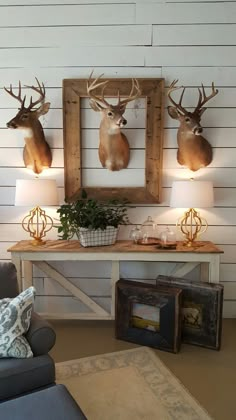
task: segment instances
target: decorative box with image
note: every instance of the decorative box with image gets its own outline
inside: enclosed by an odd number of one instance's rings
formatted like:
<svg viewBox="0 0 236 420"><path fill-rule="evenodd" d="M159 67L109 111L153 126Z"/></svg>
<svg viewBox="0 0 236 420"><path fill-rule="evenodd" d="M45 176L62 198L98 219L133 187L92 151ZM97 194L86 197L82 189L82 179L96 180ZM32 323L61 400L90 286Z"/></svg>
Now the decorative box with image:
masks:
<svg viewBox="0 0 236 420"><path fill-rule="evenodd" d="M152 284L145 283L127 280L119 280L116 284L116 317L115 322L116 334L116 338L136 343L141 345L148 346L175 353L179 351L181 339L181 297L182 291L178 288L168 288L164 286L157 287Z"/></svg>
<svg viewBox="0 0 236 420"><path fill-rule="evenodd" d="M168 276L158 275L156 283L158 287L163 286L173 288L181 288L183 293L182 296L182 307L181 311L182 315L182 339L185 343L197 345L218 350L220 349L221 342L222 320L223 294L223 285L216 283L199 282Z"/></svg>

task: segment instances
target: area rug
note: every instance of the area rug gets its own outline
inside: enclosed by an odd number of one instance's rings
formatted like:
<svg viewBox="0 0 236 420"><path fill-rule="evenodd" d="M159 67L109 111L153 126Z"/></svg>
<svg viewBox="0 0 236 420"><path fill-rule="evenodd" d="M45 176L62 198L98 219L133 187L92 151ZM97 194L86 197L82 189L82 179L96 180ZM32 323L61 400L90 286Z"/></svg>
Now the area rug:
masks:
<svg viewBox="0 0 236 420"><path fill-rule="evenodd" d="M146 347L140 347L134 349L95 356L68 361L56 364L56 373L57 383L63 383L68 389L82 409L89 420L189 420L207 420L212 419L207 413L168 369L152 350Z"/></svg>

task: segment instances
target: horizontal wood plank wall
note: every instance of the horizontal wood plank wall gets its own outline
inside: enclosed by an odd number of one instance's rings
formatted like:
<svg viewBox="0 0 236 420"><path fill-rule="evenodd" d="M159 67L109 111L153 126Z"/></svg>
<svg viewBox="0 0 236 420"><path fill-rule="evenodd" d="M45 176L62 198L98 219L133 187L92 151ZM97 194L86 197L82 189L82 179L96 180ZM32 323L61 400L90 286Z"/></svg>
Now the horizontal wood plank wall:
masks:
<svg viewBox="0 0 236 420"><path fill-rule="evenodd" d="M27 209L14 207L15 182L17 178L32 179L32 174L24 166L22 156L24 144L21 133L6 128L6 123L17 111L18 105L3 89L11 84L17 89L19 79L26 85L33 85L36 77L45 83L47 100L52 104L48 114L41 118L47 140L53 151L53 167L43 173L43 177L56 179L62 204L64 196L62 109L62 78L87 78L93 68L96 76L104 73L106 77L164 77L166 89L173 79L179 79L179 83L187 87L184 99L185 103L190 109L195 107L198 94L197 87L203 82L207 89L213 80L220 93L209 103L202 119L205 136L213 146L213 161L209 166L197 172L194 178L213 181L215 196L215 208L201 211L209 223L209 229L202 239L211 240L224 250L221 260L220 278L225 287L224 317L236 317L236 96L236 1L194 0L147 1L143 0L70 0L67 5L61 0L2 0L0 7L0 260L10 260L7 248L17 241L28 237L20 225ZM182 212L169 207L172 181L189 177L189 171L179 166L176 160L176 138L177 124L165 113L162 194L162 202L158 205L139 205L130 211L130 219L133 224L141 224L150 214L159 225L159 232L167 225L174 227L175 222ZM110 292L109 280L111 264L61 263L54 264L85 292L96 298L98 302L108 309ZM142 182L142 174L144 163L145 106L141 100L135 108L130 103L126 113L128 125L125 131L130 143L131 151L137 149L129 169L123 171L122 182L129 178L133 184ZM83 177L90 183L103 177L97 158L99 116L90 109L88 101L84 99L82 107L83 155ZM64 312L85 310L78 301L39 270L34 271L34 280L37 290L37 307L43 311ZM121 266L122 277L154 279L158 273L171 273L174 264L137 264L126 263ZM120 238L128 238L131 226L120 229ZM57 233L55 228L48 234L48 238L57 239ZM57 218L56 209L49 209L50 216ZM116 176L108 177L112 186L116 184ZM30 95L29 90L25 88L25 93Z"/></svg>

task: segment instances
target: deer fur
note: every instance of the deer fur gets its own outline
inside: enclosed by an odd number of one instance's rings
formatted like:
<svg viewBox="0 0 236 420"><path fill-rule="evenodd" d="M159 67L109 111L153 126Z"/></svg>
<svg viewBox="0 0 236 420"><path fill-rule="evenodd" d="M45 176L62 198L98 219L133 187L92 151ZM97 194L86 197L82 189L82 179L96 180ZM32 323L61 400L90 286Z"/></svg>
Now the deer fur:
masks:
<svg viewBox="0 0 236 420"><path fill-rule="evenodd" d="M99 131L99 159L103 167L113 171L118 171L127 167L130 159L130 152L128 140L125 135L121 132L121 128L127 124L127 120L123 116L127 103L140 96L141 92L140 93L139 85L137 80L132 80L132 86L130 94L128 98L121 100L118 92L118 101L117 105L110 105L104 98L104 90L109 81L100 81L100 77L91 82L91 75L87 85L87 91L90 98L90 105L93 110L101 113L101 121ZM101 96L96 96L93 91L100 86L103 87Z"/></svg>
<svg viewBox="0 0 236 420"><path fill-rule="evenodd" d="M23 132L25 143L23 154L23 159L26 167L32 169L37 174L41 173L43 169L51 167L52 160L52 156L50 148L45 138L43 129L38 117L47 113L50 107L50 103L44 103L45 95L45 89L43 83L41 87L36 77L38 85L37 87L31 86L33 90L40 94L40 98L36 101L33 102L31 97L30 105L25 108L25 102L26 96L22 100L21 93L21 84L19 81L19 91L18 95L14 95L11 85L9 90L4 88L7 92L21 103L21 107L18 113L7 124L7 128L18 129ZM32 109L37 104L41 105L36 109Z"/></svg>
<svg viewBox="0 0 236 420"><path fill-rule="evenodd" d="M168 91L168 97L174 106L168 106L168 112L171 117L178 120L180 124L178 129L177 136L178 149L177 154L177 160L179 164L187 167L193 171L197 171L201 168L208 166L212 162L213 154L211 145L201 134L203 130L200 123L201 117L207 108L202 107L209 99L215 96L219 91L214 89L214 85L212 82L212 93L207 98L203 85L202 86L202 93L199 88L199 98L197 106L193 112L188 112L182 105L182 99L184 94L185 88L182 92L179 103L177 104L170 95L172 91L180 88L175 86L178 80L172 82L172 83Z"/></svg>

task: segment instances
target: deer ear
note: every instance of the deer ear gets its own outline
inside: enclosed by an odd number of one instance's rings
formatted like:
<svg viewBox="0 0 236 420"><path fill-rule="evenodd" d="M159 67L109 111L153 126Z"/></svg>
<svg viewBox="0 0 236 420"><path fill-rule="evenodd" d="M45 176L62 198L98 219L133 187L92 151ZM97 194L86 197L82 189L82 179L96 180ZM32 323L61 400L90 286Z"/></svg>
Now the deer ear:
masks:
<svg viewBox="0 0 236 420"><path fill-rule="evenodd" d="M50 104L48 101L47 103L43 103L39 109L37 109L37 112L36 110L38 117L45 114L49 111L50 105Z"/></svg>
<svg viewBox="0 0 236 420"><path fill-rule="evenodd" d="M168 111L168 112L171 118L176 119L178 119L180 114L179 113L177 109L177 108L170 106L167 107Z"/></svg>
<svg viewBox="0 0 236 420"><path fill-rule="evenodd" d="M205 107L206 108L201 108L199 111L199 116L201 117L204 112L205 112L207 108Z"/></svg>
<svg viewBox="0 0 236 420"><path fill-rule="evenodd" d="M96 101L92 99L90 99L89 103L92 109L97 112L100 111L102 111L104 108Z"/></svg>

